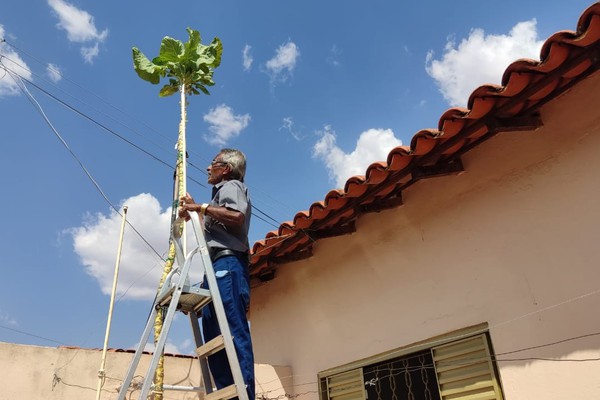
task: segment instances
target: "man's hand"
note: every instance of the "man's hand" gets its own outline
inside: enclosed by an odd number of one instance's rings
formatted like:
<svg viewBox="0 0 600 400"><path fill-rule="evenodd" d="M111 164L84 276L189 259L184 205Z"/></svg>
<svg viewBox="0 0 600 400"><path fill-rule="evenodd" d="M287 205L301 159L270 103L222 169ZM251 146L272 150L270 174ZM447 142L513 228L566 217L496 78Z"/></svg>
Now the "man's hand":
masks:
<svg viewBox="0 0 600 400"><path fill-rule="evenodd" d="M179 203L178 216L186 221L190 221L190 217L188 211L196 211L199 206L194 200L188 192L186 195L181 197Z"/></svg>

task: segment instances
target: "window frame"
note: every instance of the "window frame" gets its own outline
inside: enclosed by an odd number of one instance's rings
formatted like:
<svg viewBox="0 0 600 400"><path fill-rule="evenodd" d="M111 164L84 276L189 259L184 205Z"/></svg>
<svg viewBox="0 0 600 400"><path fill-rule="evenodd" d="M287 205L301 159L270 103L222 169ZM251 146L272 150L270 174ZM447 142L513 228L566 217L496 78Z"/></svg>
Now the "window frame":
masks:
<svg viewBox="0 0 600 400"><path fill-rule="evenodd" d="M489 357L489 367L494 387L499 400L504 399L503 391L499 375L497 366L494 360L494 354L488 327L488 323L481 323L476 325L467 327L436 336L408 345L358 360L339 366L327 369L318 373L319 395L320 400L329 400L328 379L332 377L359 369L362 371L362 369L376 363L388 361L422 351L428 350L433 352L433 348L439 348L451 344L461 342L479 335L483 335L484 340L487 353ZM439 390L439 382L437 385Z"/></svg>

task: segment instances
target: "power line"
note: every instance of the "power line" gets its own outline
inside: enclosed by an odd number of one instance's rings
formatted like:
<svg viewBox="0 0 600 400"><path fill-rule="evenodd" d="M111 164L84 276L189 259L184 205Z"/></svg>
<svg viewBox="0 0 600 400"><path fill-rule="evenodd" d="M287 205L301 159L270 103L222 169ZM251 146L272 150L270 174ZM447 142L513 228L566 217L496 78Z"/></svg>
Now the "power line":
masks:
<svg viewBox="0 0 600 400"><path fill-rule="evenodd" d="M65 107L87 119L145 154L153 158L171 169L173 169L168 163L142 148L126 138L75 108L47 91L26 78L18 74L15 70L11 71L16 74L22 79ZM278 229L282 222L277 220L261 209L253 205L253 208L265 218L255 214L256 218ZM127 116L127 114L102 98L73 81L67 78L58 71L59 75L83 90L90 93L114 109ZM40 64L44 64L40 60L23 50L6 41L4 42L18 52L22 53L31 58ZM109 115L96 109L96 111L117 122L138 135L148 140L145 136ZM187 161L190 166L206 174L205 171L189 161ZM192 176L187 178L204 188L207 188L207 186L192 178ZM142 121L141 122L147 127L161 136L166 139L166 137ZM5 56L1 56L24 69L25 67ZM58 89L72 97L75 97L59 88ZM79 100L84 104L93 107L83 101ZM35 76L39 75L32 72Z"/></svg>
<svg viewBox="0 0 600 400"><path fill-rule="evenodd" d="M146 128L160 136L163 139L171 144L171 139L144 121L136 117L129 114L103 98L85 87L70 79L59 71L56 71L60 77L85 92L90 94L111 108L117 111L126 117L131 119L136 122L140 123ZM123 126L123 127L155 145L155 146L164 150L164 147L156 143L140 132L114 117L100 110L84 100L80 99L64 90L54 83L47 80L41 75L31 71L32 75L38 77L58 90L85 105L89 107L93 110ZM4 42L11 47L17 52L23 54L43 66L46 64L26 51L9 42ZM24 69L28 69L14 60L13 60L5 56L8 60ZM193 166L201 171L203 170Z"/></svg>
<svg viewBox="0 0 600 400"><path fill-rule="evenodd" d="M118 123L128 130L136 134L159 148L163 149L163 147L153 141L152 140L128 125L107 113L100 110L84 100L78 98L47 79L43 76L32 71L30 71L32 75L51 85L56 89L104 116ZM70 79L59 71L60 70L53 69L61 78L72 84L95 97L105 104L127 117L131 118L135 121L142 123L145 127L156 133L164 139L168 140L167 137L144 122L136 118L129 115L122 110L76 82ZM32 59L42 66L44 63L26 51L19 48L13 44L5 41L6 44L11 47L17 52L23 54ZM6 56L4 56L5 58L21 68L26 69L26 67Z"/></svg>
<svg viewBox="0 0 600 400"><path fill-rule="evenodd" d="M108 132L133 147L170 168L173 169L170 165L158 157L129 140L103 124L72 106L44 89L30 80L26 78L2 64L2 67L12 75L13 74L17 76L21 80L29 84L60 104Z"/></svg>
<svg viewBox="0 0 600 400"><path fill-rule="evenodd" d="M170 164L161 159L157 156L144 149L105 125L101 123L62 100L21 75L2 64L3 69L6 71L10 71L11 75L14 74L19 77L19 79L28 83L65 107L81 116L105 130L126 143L154 159L164 165L173 170ZM253 208L261 214L278 224L280 223L268 214L257 207L253 205ZM280 225L275 225L259 215L255 215L255 217L270 225L278 228ZM208 187L192 177L188 177L189 180L204 188ZM196 169L201 170L201 169L193 165Z"/></svg>
<svg viewBox="0 0 600 400"><path fill-rule="evenodd" d="M521 349L499 353L497 355L505 355L517 353L540 348L547 347L567 342L581 339L600 335L600 332L594 333L577 336L561 340L540 345L527 347Z"/></svg>
<svg viewBox="0 0 600 400"><path fill-rule="evenodd" d="M21 84L17 86L24 93L28 99L41 115L47 124L63 145L78 163L94 186L104 199L112 208L117 214L121 215L119 210L110 200L97 182L83 163L73 151L53 125L46 115L42 107L28 90L21 80ZM153 247L129 221L128 224L144 242L158 257L162 259L161 255ZM16 82L20 82L13 76L13 72L5 67L0 58L0 64ZM17 73L18 80L22 79Z"/></svg>
<svg viewBox="0 0 600 400"><path fill-rule="evenodd" d="M48 338L38 335L21 330L15 329L4 325L0 325L0 328L8 330L24 335L32 337L46 341L55 343L61 345L66 345L65 343L52 339Z"/></svg>

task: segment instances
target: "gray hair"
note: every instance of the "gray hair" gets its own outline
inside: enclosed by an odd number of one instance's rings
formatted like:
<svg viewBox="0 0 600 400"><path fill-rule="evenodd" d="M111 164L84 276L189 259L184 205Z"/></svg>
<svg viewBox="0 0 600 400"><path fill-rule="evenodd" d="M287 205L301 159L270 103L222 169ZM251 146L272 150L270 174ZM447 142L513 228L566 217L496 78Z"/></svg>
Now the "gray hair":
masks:
<svg viewBox="0 0 600 400"><path fill-rule="evenodd" d="M226 163L230 166L232 171L231 178L243 182L245 174L246 168L246 157L241 151L234 149L227 148L222 150L218 153L221 155L221 160Z"/></svg>

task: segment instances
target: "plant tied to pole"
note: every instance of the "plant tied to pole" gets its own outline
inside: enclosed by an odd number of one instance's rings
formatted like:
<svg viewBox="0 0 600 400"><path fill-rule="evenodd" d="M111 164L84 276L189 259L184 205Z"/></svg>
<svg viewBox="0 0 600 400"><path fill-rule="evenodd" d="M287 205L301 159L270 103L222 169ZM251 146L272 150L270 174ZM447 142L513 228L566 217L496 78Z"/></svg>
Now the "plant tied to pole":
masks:
<svg viewBox="0 0 600 400"><path fill-rule="evenodd" d="M169 77L169 83L163 86L158 95L164 97L177 93L183 84L185 89L183 94L187 95L203 93L209 95L208 86L214 86L213 71L220 65L223 48L219 38L214 38L210 45L202 45L200 34L197 30L186 28L190 39L185 43L167 36L162 39L159 55L150 61L138 48L133 47L133 58L135 70L139 77L153 84L158 84L161 78Z"/></svg>
<svg viewBox="0 0 600 400"><path fill-rule="evenodd" d="M168 78L168 82L159 91L159 97L166 97L180 92L180 107L181 115L177 145L177 155L171 224L171 230L183 236L183 246L185 255L185 232L183 232L183 224L176 226L175 222L177 214L178 199L186 194L186 124L187 96L203 93L209 95L207 87L214 86L213 75L214 69L220 65L223 48L219 38L214 38L209 45L202 44L200 34L197 30L187 28L189 39L185 43L167 36L162 40L158 56L150 60L136 47L132 48L134 68L139 77L153 84L159 84L162 78ZM164 356L160 357L154 379L154 400L162 400L163 396L164 362ZM158 289L160 290L173 266L175 255L175 245L171 239L168 255ZM163 327L163 310L159 308L154 325L154 338L156 343Z"/></svg>

